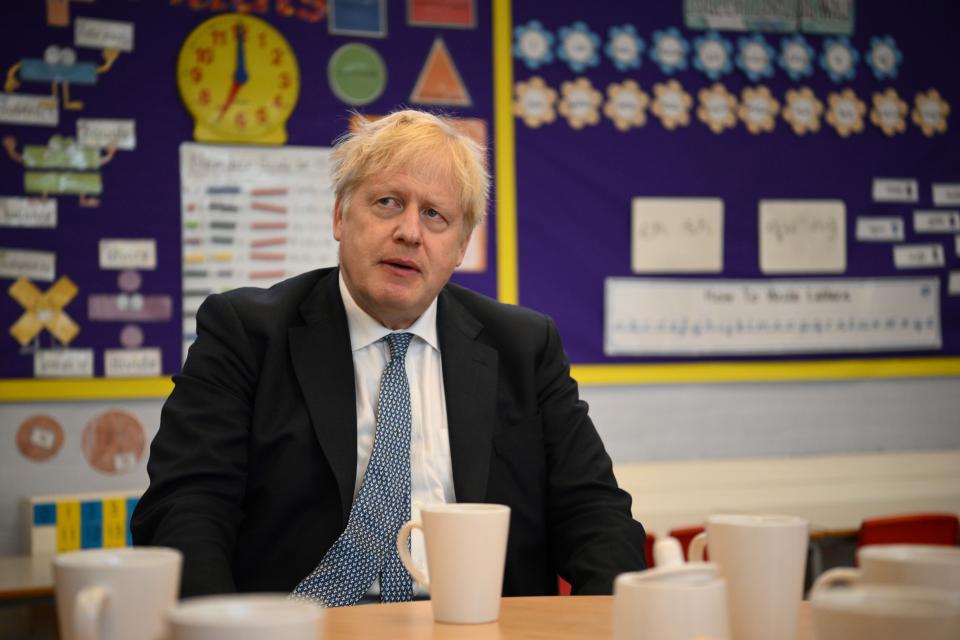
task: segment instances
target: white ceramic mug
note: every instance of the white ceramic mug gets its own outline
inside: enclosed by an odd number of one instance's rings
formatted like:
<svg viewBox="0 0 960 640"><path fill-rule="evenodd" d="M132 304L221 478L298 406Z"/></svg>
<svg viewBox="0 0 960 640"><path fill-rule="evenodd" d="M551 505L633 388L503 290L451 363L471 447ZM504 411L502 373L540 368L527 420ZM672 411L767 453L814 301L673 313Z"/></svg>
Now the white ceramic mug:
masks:
<svg viewBox="0 0 960 640"><path fill-rule="evenodd" d="M820 587L812 592L811 599L815 629L818 640L957 640L960 636L960 594L915 586L866 584L847 588Z"/></svg>
<svg viewBox="0 0 960 640"><path fill-rule="evenodd" d="M510 512L509 506L494 504L454 503L421 507L419 521L408 522L398 531L397 546L401 560L414 579L430 591L434 618L437 622L471 624L492 622L498 619L503 580ZM412 560L408 547L408 538L414 528L422 530L425 542L429 577L417 569Z"/></svg>
<svg viewBox="0 0 960 640"><path fill-rule="evenodd" d="M322 636L323 608L303 600L290 598L287 594L235 594L219 596L203 596L184 600L168 613L175 640L299 640L319 640Z"/></svg>
<svg viewBox="0 0 960 640"><path fill-rule="evenodd" d="M738 640L792 640L796 638L800 603L803 596L804 574L808 542L808 522L795 516L730 514L710 516L707 520L706 530L695 537L690 546L689 556L692 561L703 561L705 545L709 545L710 559L719 566L721 574L726 580L732 636Z"/></svg>
<svg viewBox="0 0 960 640"><path fill-rule="evenodd" d="M614 580L613 640L730 640L725 583L713 563L696 563L621 574Z"/></svg>
<svg viewBox="0 0 960 640"><path fill-rule="evenodd" d="M52 560L57 613L61 640L160 640L167 637L166 611L175 603L179 593L182 556L178 550L156 547L125 548L85 550L57 555Z"/></svg>
<svg viewBox="0 0 960 640"><path fill-rule="evenodd" d="M839 567L824 572L815 581L813 589L825 588L839 583L862 584L888 584L911 585L960 592L960 548L934 545L871 545L863 547L857 553L859 568Z"/></svg>

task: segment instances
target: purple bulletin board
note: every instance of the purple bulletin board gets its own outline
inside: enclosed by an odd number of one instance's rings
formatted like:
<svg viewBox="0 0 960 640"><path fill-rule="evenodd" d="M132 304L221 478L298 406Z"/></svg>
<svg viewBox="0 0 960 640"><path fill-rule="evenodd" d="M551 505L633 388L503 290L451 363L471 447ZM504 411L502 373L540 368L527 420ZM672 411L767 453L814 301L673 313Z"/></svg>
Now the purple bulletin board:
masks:
<svg viewBox="0 0 960 640"><path fill-rule="evenodd" d="M101 50L75 44L75 20L86 17L133 24L134 49L120 54L110 70L96 77L94 87L75 81L69 97L84 102L81 110L58 109L57 126L0 123L0 137L14 136L18 151L25 145L46 145L53 134L75 138L78 118L133 119L136 124L136 149L119 151L99 172L103 187L99 207L80 207L77 196L57 195L58 222L55 228L0 227L0 247L56 253L55 278L67 274L79 290L64 309L80 328L69 347L94 350L94 377L104 376L103 351L121 347L120 333L129 322L89 320L88 295L119 293L118 271L100 269L97 246L101 238L156 239L156 269L139 270L138 292L145 296L168 296L173 305L171 321L138 323L143 346L161 348L163 376L178 372L181 362L181 248L179 146L193 140L193 122L181 100L174 75L180 46L195 27L215 15L239 9L263 19L282 33L299 59L301 89L298 103L287 124L287 146L327 146L349 126L350 108L365 114L382 114L405 105L432 109L460 117L486 120L488 140L493 138L493 91L490 2L456 2L450 12L426 2L415 15L417 26L409 23L407 2L359 2L311 0L142 0L94 0L87 2L3 2L0 12L4 35L0 40L0 64L5 72L23 59L42 59L49 46L74 49L77 63L102 63ZM386 63L387 79L383 93L370 103L355 107L337 99L328 81L328 61L340 46L355 41L375 49ZM418 105L410 96L437 37L442 38L470 95L471 106ZM1 278L0 323L5 329L0 344L0 379L28 379L34 376L30 344L24 349L7 331L25 311L7 292L15 278ZM456 281L489 295L496 295L496 263L494 217L490 214L486 272L455 275ZM3 154L0 158L0 197L25 197L24 168ZM50 95L50 82L24 81L13 93ZM64 26L48 26L48 5L67 7ZM472 12L472 25L440 25L445 20L461 20L465 11ZM41 348L56 346L56 341L44 330L36 337ZM337 34L330 33L330 9L336 9ZM53 282L35 281L34 286L43 293ZM379 19L369 12L386 11Z"/></svg>
<svg viewBox="0 0 960 640"><path fill-rule="evenodd" d="M764 279L758 264L758 199L837 198L846 204L847 266L840 278L932 276L940 279L942 342L941 350L893 353L893 358L938 356L956 363L960 350L960 297L947 295L948 273L960 267L954 235L919 236L909 222L914 209L933 209L931 184L960 182L960 82L954 66L960 51L955 25L960 24L960 4L946 0L909 5L893 0L855 1L854 30L848 41L859 56L854 78L834 81L814 58L811 76L794 80L774 61L771 76L753 81L736 65L715 80L737 97L745 87L766 86L783 108L786 91L806 85L825 104L828 94L849 88L867 105L863 132L843 137L821 117L819 132L797 135L779 114L771 132L752 135L741 122L717 135L696 116L698 92L716 82L693 65L694 41L708 32L685 27L683 2L543 2L513 1L515 102L520 85L538 77L557 93L555 120L534 127L515 117L519 295L520 303L548 313L556 320L572 363L607 365L712 362L838 360L851 356L835 353L706 357L607 357L603 349L604 280L610 276L631 277L631 199L635 197L722 197L725 207L722 272L705 275L665 275L663 279ZM645 124L621 132L602 111L609 84L634 80L653 99L653 85L676 79L693 99L689 125L670 130L647 108ZM916 94L934 88L950 107L945 131L928 136L906 116L905 131L889 137L868 120L872 94L892 87L912 111ZM895 270L890 243L856 242L856 216L901 216L907 223L905 242L939 242L947 253L943 267ZM575 129L559 111L562 84L583 77L601 94L598 122ZM667 72L651 57L655 34L672 28L690 45L685 69ZM912 204L873 202L872 179L886 176L917 179L920 199ZM644 43L638 66L618 68L608 50L611 30L629 26ZM901 55L895 77L876 78L865 58L873 38L892 37ZM567 28L594 35L595 59L565 60L561 53ZM544 32L553 49L528 61L519 51L519 39L528 28ZM781 39L794 33L722 30L717 37L730 43L735 57L739 38L759 35L778 55ZM802 33L817 58L831 34ZM868 359L891 358L890 352L856 356Z"/></svg>

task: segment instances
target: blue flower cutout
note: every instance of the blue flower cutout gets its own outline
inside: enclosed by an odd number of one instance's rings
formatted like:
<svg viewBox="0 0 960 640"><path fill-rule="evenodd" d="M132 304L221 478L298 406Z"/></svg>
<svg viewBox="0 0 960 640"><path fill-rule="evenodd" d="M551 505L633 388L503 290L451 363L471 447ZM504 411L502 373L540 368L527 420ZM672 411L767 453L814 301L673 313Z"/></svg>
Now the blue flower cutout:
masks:
<svg viewBox="0 0 960 640"><path fill-rule="evenodd" d="M577 21L568 27L560 27L559 32L559 44L557 50L558 57L566 62L574 72L579 73L589 67L597 66L600 60L598 52L600 45L600 37L592 32L584 22Z"/></svg>
<svg viewBox="0 0 960 640"><path fill-rule="evenodd" d="M733 50L731 43L714 30L694 40L694 67L703 73L711 80L717 80L720 76L731 73L733 66L732 60Z"/></svg>
<svg viewBox="0 0 960 640"><path fill-rule="evenodd" d="M672 27L663 30L653 31L650 56L659 67L664 74L671 75L677 71L685 70L688 66L687 57L690 47L687 41L676 28Z"/></svg>
<svg viewBox="0 0 960 640"><path fill-rule="evenodd" d="M859 54L853 47L846 36L831 38L825 38L823 46L823 50L819 59L820 65L828 74L833 82L838 83L853 80L856 74L856 66L859 61Z"/></svg>
<svg viewBox="0 0 960 640"><path fill-rule="evenodd" d="M869 50L865 57L875 77L879 80L886 78L896 79L903 57L893 37L889 36L871 38Z"/></svg>
<svg viewBox="0 0 960 640"><path fill-rule="evenodd" d="M626 71L640 67L645 44L643 39L638 35L634 26L627 24L620 27L611 27L608 32L608 40L604 50L607 55L619 71Z"/></svg>
<svg viewBox="0 0 960 640"><path fill-rule="evenodd" d="M514 40L513 55L523 61L527 68L534 69L553 62L553 47L555 39L554 35L545 29L541 22L537 20L531 20L525 25L520 25L514 28Z"/></svg>
<svg viewBox="0 0 960 640"><path fill-rule="evenodd" d="M781 67L789 76L792 80L797 81L813 74L813 65L815 54L813 49L802 35L798 34L782 38L778 62Z"/></svg>
<svg viewBox="0 0 960 640"><path fill-rule="evenodd" d="M774 50L760 34L753 35L739 38L738 45L737 66L741 69L751 82L756 82L763 78L770 78L773 74Z"/></svg>

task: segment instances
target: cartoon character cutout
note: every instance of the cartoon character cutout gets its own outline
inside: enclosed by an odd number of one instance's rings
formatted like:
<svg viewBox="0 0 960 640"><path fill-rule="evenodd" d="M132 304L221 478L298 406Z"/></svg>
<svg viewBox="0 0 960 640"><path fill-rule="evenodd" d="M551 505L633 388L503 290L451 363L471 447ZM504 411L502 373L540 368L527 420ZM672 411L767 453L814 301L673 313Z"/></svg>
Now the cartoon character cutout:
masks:
<svg viewBox="0 0 960 640"><path fill-rule="evenodd" d="M104 49L102 54L104 62L99 66L92 62L77 61L76 52L71 48L52 45L45 50L43 59L33 58L24 58L8 69L4 90L9 93L15 91L23 81L51 83L51 101L43 103L45 107L55 107L58 99L58 84L62 87L63 107L68 110L79 110L83 108L83 102L70 99L70 84L86 86L93 86L97 84L98 75L105 73L111 68L119 55L119 51L115 49Z"/></svg>
<svg viewBox="0 0 960 640"><path fill-rule="evenodd" d="M93 147L81 147L74 138L53 135L46 146L38 145L25 145L22 154L16 151L16 139L12 136L3 137L3 146L12 160L25 166L27 170L24 175L24 190L30 194L37 194L45 198L51 194L70 194L79 196L79 206L94 207L100 204L99 196L102 192L102 180L98 169L113 159L117 148L112 145L106 147L102 156L100 149Z"/></svg>

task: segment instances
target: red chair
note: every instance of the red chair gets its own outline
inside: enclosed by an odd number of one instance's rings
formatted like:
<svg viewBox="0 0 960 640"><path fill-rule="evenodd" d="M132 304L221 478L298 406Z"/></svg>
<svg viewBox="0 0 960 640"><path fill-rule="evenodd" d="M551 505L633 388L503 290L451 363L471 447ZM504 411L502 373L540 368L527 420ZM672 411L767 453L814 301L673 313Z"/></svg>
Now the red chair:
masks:
<svg viewBox="0 0 960 640"><path fill-rule="evenodd" d="M681 527L670 530L669 536L676 538L680 543L684 555L684 559L688 561L688 549L693 538L704 530L704 526L692 526L690 527ZM706 551L704 560L709 557Z"/></svg>
<svg viewBox="0 0 960 640"><path fill-rule="evenodd" d="M647 533L644 548L648 568L652 568L654 566L653 557L653 546L656 539L655 535L651 533ZM571 585L562 578L558 576L558 587L559 595L571 595Z"/></svg>
<svg viewBox="0 0 960 640"><path fill-rule="evenodd" d="M958 544L958 531L960 531L960 521L955 513L919 513L866 519L862 521L857 540L857 547L874 544L928 544L954 546Z"/></svg>
<svg viewBox="0 0 960 640"><path fill-rule="evenodd" d="M653 547L657 537L651 533L647 533L644 547L646 560L648 569L654 567Z"/></svg>

